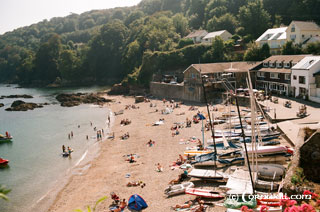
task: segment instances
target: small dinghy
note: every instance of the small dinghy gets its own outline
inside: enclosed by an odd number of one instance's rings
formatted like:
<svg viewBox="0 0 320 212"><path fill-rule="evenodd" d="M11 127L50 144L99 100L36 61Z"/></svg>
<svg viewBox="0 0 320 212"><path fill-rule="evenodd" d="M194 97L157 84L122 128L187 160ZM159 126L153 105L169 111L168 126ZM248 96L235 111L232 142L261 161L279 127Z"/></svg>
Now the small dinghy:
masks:
<svg viewBox="0 0 320 212"><path fill-rule="evenodd" d="M271 182L267 181L260 180L256 180L255 185L255 189L257 189L272 191L277 191L279 187L279 184L272 181Z"/></svg>
<svg viewBox="0 0 320 212"><path fill-rule="evenodd" d="M0 165L4 166L8 165L9 161L9 160L1 158L0 159Z"/></svg>
<svg viewBox="0 0 320 212"><path fill-rule="evenodd" d="M166 188L164 193L169 197L172 196L185 193L185 190L188 188L193 188L194 186L195 185L191 182L188 182L184 183L176 185L168 186L170 187Z"/></svg>
<svg viewBox="0 0 320 212"><path fill-rule="evenodd" d="M258 179L267 180L281 180L285 173L286 168L282 165L276 164L260 164L262 165L258 165ZM252 171L256 171L256 166L251 166L251 169Z"/></svg>
<svg viewBox="0 0 320 212"><path fill-rule="evenodd" d="M186 194L198 196L203 198L218 199L222 199L225 197L221 195L217 192L216 192L209 190L203 189L187 188L185 191Z"/></svg>

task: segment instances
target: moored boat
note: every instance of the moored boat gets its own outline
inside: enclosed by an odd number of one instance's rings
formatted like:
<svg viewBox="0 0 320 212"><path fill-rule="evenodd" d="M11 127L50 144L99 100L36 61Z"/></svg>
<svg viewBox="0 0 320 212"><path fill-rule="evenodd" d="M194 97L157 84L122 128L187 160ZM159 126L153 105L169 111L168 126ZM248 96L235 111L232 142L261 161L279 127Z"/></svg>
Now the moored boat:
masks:
<svg viewBox="0 0 320 212"><path fill-rule="evenodd" d="M222 199L225 197L217 192L211 191L212 190L201 189L191 188L187 188L185 191L186 194L198 196L203 198L218 199Z"/></svg>
<svg viewBox="0 0 320 212"><path fill-rule="evenodd" d="M1 166L6 165L9 163L9 160L1 158L0 159L0 165L3 165Z"/></svg>

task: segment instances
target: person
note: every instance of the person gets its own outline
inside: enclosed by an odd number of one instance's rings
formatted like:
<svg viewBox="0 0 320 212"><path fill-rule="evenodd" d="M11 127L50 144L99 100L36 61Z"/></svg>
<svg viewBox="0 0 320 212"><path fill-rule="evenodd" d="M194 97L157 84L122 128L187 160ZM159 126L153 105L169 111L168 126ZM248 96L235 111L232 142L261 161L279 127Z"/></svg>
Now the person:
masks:
<svg viewBox="0 0 320 212"><path fill-rule="evenodd" d="M67 148L70 159L71 157L72 149L68 146Z"/></svg>
<svg viewBox="0 0 320 212"><path fill-rule="evenodd" d="M108 123L110 123L110 115L108 115Z"/></svg>
<svg viewBox="0 0 320 212"><path fill-rule="evenodd" d="M87 136L86 134L86 139L89 140L88 134Z"/></svg>
<svg viewBox="0 0 320 212"><path fill-rule="evenodd" d="M173 208L174 210L179 209L184 209L189 208L193 205L192 201L188 201L188 203L181 205L178 204L174 207Z"/></svg>
<svg viewBox="0 0 320 212"><path fill-rule="evenodd" d="M90 124L92 127L92 122L90 120Z"/></svg>
<svg viewBox="0 0 320 212"><path fill-rule="evenodd" d="M129 163L133 163L136 162L133 154L131 154L129 159Z"/></svg>
<svg viewBox="0 0 320 212"><path fill-rule="evenodd" d="M115 209L110 209L110 212L121 212L122 211L118 205L117 205Z"/></svg>
<svg viewBox="0 0 320 212"><path fill-rule="evenodd" d="M78 128L80 128L80 125L78 125Z"/></svg>
<svg viewBox="0 0 320 212"><path fill-rule="evenodd" d="M163 171L163 169L161 165L159 164L161 163L158 163L156 169L156 171L161 172Z"/></svg>
<svg viewBox="0 0 320 212"><path fill-rule="evenodd" d="M71 131L71 137L73 137L73 131Z"/></svg>
<svg viewBox="0 0 320 212"><path fill-rule="evenodd" d="M199 149L199 150L203 150L203 147L200 139L198 139L198 145L197 145Z"/></svg>
<svg viewBox="0 0 320 212"><path fill-rule="evenodd" d="M65 147L66 146L62 145L62 150L64 154L65 151Z"/></svg>
<svg viewBox="0 0 320 212"><path fill-rule="evenodd" d="M111 199L113 200L115 204L118 204L120 200L119 196L117 195L113 192L111 192L110 195L111 195Z"/></svg>
<svg viewBox="0 0 320 212"><path fill-rule="evenodd" d="M180 154L179 153L179 158L182 163L183 163L187 160L185 159L184 158L181 154Z"/></svg>
<svg viewBox="0 0 320 212"><path fill-rule="evenodd" d="M10 136L7 130L6 132L6 137L9 138Z"/></svg>
<svg viewBox="0 0 320 212"><path fill-rule="evenodd" d="M126 200L124 198L120 203L120 209L123 210L126 208L127 204Z"/></svg>
<svg viewBox="0 0 320 212"><path fill-rule="evenodd" d="M68 137L69 140L71 137L69 132Z"/></svg>

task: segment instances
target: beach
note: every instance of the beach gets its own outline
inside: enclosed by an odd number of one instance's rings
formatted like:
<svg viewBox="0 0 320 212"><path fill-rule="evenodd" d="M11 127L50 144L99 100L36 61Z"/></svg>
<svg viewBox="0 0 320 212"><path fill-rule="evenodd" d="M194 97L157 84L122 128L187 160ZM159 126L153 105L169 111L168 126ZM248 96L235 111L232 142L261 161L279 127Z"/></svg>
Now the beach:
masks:
<svg viewBox="0 0 320 212"><path fill-rule="evenodd" d="M155 107L150 107L150 103L145 102L134 104L135 99L131 97L115 96L106 96L116 101L105 106L115 112L124 110L124 114L110 117L112 126L111 131L115 133L115 139L104 139L101 143L101 150L98 157L92 161L89 169L80 175L76 175L72 176L68 183L58 194L48 211L53 212L66 212L78 209L86 210L86 206L94 206L95 202L103 196L109 197L97 207L96 211L109 211L109 205L113 202L109 194L114 191L121 199L125 198L127 200L133 194L137 194L142 195L149 207L143 211L170 211L171 206L178 204L182 204L191 199L195 199L195 197L190 195L181 195L170 198L166 198L164 191L170 181L177 178L178 175L182 173L182 169L171 170L170 166L186 148L188 146L195 146L197 143L184 144L188 139L193 136L201 139L201 122L198 124L192 124L192 128L184 128L180 129L180 134L173 137L170 128L177 122L185 122L187 118L191 119L198 111L188 111L190 105L183 105L179 108L174 109L172 113L167 115L162 115L160 111L171 103L164 104L161 100L151 100L152 105L158 105ZM142 181L147 185L144 187L127 187L126 184L134 181ZM129 163L124 156L130 154L137 154L136 163ZM131 120L131 124L124 126L119 125L122 119L126 119ZM224 208L216 206L217 207L210 207L208 211L224 211ZM155 171L157 162L163 166L163 172L159 172ZM120 136L128 132L131 136L126 140L121 140ZM151 125L163 118L165 124L157 126ZM125 105L135 105L139 109L125 109ZM151 139L156 143L151 147L147 146L147 142ZM207 108L203 106L198 109L205 113ZM210 138L210 133L206 132L205 139ZM199 184L195 187L201 187L201 181ZM131 176L126 178L127 173Z"/></svg>

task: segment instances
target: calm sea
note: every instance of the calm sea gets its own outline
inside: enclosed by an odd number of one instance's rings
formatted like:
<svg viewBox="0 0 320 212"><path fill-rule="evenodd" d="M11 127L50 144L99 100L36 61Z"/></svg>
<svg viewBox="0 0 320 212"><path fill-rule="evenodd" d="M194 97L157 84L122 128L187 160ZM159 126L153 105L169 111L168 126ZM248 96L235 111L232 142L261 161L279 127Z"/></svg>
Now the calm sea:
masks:
<svg viewBox="0 0 320 212"><path fill-rule="evenodd" d="M0 144L0 157L10 160L8 168L0 169L0 183L13 190L9 194L10 202L0 200L0 211L16 212L27 211L44 211L45 207L54 195L72 174L80 174L83 170L88 168L89 165L80 167L80 165L85 164L95 156L96 156L99 150L99 144L95 138L96 133L92 128L104 129L105 133L108 131L106 122L107 116L111 113L108 109L93 105L82 105L70 108L62 107L58 104L55 98L56 94L60 93L77 92L93 92L106 89L106 87L97 87L62 89L35 89L17 88L13 84L8 87L5 85L0 85L0 95L23 94L29 94L33 96L33 99L20 99L27 102L43 103L47 102L51 104L31 111L23 112L9 112L4 110L16 99L0 99L0 103L5 103L4 107L0 108L0 133L3 134L8 130L14 138L11 143ZM63 144L74 149L73 158L63 158L61 155ZM73 131L74 136L69 141L68 134ZM90 140L85 139L87 134Z"/></svg>

